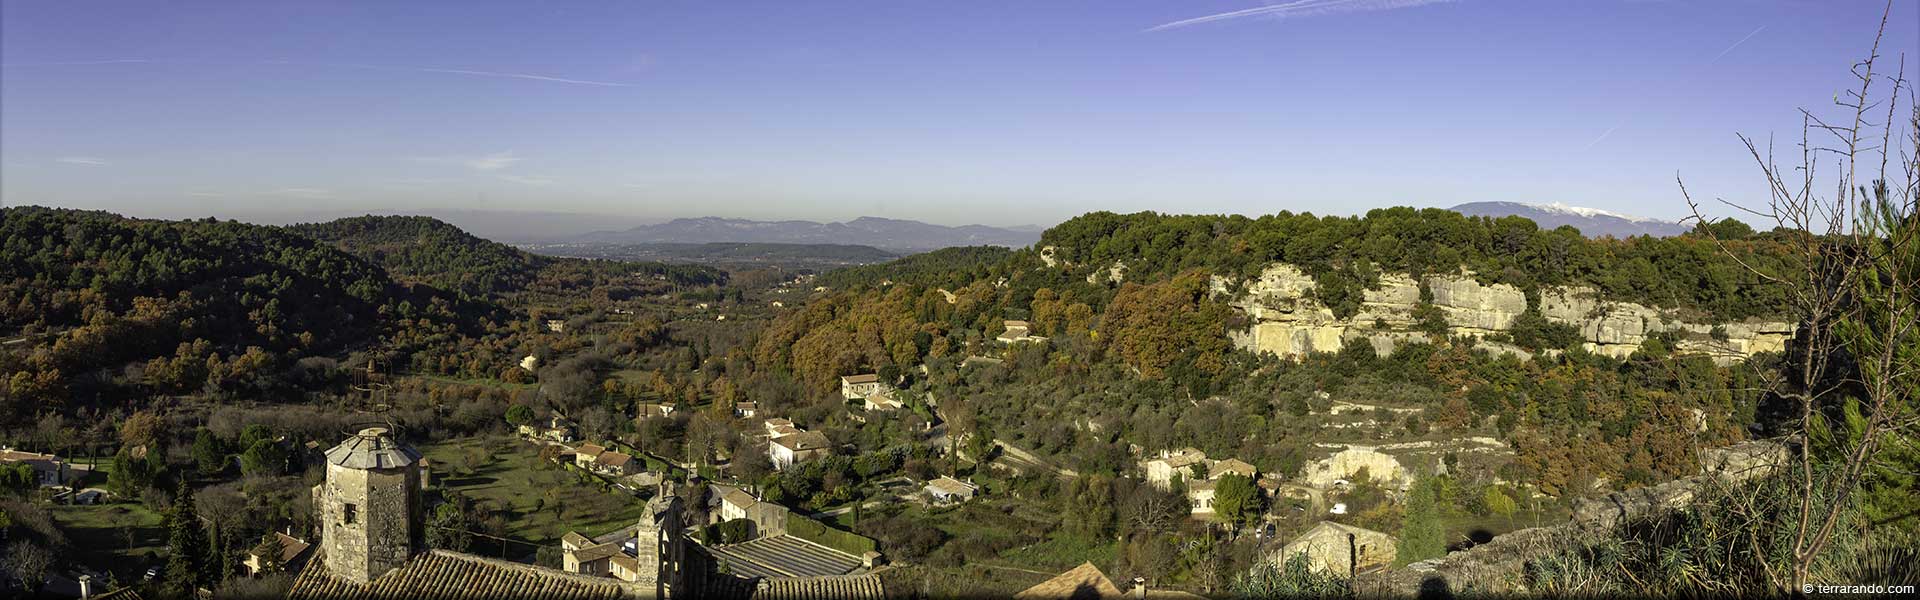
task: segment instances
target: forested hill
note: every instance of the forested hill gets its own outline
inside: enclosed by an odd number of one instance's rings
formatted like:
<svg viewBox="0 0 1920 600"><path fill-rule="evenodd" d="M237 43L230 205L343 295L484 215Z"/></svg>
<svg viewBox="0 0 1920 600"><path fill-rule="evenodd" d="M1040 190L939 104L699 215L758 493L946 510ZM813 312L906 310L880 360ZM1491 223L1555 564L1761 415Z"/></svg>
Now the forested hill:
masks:
<svg viewBox="0 0 1920 600"><path fill-rule="evenodd" d="M0 210L0 339L19 352L0 353L0 372L8 376L11 397L53 408L70 399L75 387L94 387L106 379L89 374L135 362L146 366L137 377L149 390L168 393L245 388L255 372L290 354L313 355L361 345L380 333L391 319L456 321L451 300L394 283L381 267L286 229L215 220L174 221L136 220L102 212L17 207Z"/></svg>
<svg viewBox="0 0 1920 600"><path fill-rule="evenodd" d="M1785 304L1776 287L1758 285L1759 279L1739 263L1773 274L1796 272L1784 245L1771 234L1757 234L1731 220L1712 227L1740 262L1728 257L1714 240L1695 234L1667 238L1589 239L1573 228L1542 229L1529 219L1469 217L1449 210L1399 207L1374 210L1357 217L1323 217L1285 212L1254 218L1235 216L1090 213L1058 225L1044 233L1040 247L1053 246L1052 258L1085 271L1108 269L1117 262L1124 265L1126 281L1153 281L1193 268L1241 278L1256 276L1267 265L1279 261L1299 266L1318 280L1320 299L1337 312L1358 305L1360 289L1373 285L1381 273L1444 274L1466 269L1485 283L1507 283L1532 293L1543 285L1581 285L1595 287L1605 299L1700 311L1706 319L1731 320L1778 314Z"/></svg>
<svg viewBox="0 0 1920 600"><path fill-rule="evenodd" d="M565 281L592 274L608 277L640 275L663 277L678 285L706 285L724 281L724 274L711 269L655 263L603 262L540 256L469 234L455 226L427 216L363 216L318 223L290 226L293 231L331 244L385 267L397 279L424 283L472 297L526 290L530 287L565 287Z"/></svg>
<svg viewBox="0 0 1920 600"><path fill-rule="evenodd" d="M325 222L289 226L293 231L333 245L383 266L396 278L419 281L463 294L474 295L524 288L551 259L524 252L506 245L476 237L454 226L430 217L414 216L361 216Z"/></svg>

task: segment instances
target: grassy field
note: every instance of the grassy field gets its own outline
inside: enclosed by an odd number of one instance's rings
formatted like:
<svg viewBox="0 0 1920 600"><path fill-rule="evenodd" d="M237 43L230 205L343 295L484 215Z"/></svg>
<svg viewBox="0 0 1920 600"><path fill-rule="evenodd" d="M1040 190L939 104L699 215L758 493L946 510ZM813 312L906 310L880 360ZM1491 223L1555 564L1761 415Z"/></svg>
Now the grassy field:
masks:
<svg viewBox="0 0 1920 600"><path fill-rule="evenodd" d="M508 512L508 536L531 544L546 545L557 544L560 537L570 530L593 536L635 523L644 511L644 501L624 493L603 491L598 481L590 483L580 481L579 476L556 467L540 464L538 446L507 436L483 436L444 441L422 448L432 463L436 483L479 502Z"/></svg>
<svg viewBox="0 0 1920 600"><path fill-rule="evenodd" d="M155 558L164 552L168 532L162 526L163 517L134 502L88 506L49 506L50 510L59 526L67 534L71 547L80 562L96 568L110 569L123 581L135 581L148 565L147 556L151 553Z"/></svg>

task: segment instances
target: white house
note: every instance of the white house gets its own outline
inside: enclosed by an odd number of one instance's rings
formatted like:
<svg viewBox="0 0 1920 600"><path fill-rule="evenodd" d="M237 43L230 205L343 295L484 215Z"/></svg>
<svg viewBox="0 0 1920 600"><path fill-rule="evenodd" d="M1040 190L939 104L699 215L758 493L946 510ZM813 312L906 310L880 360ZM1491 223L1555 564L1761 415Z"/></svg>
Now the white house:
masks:
<svg viewBox="0 0 1920 600"><path fill-rule="evenodd" d="M978 493L978 486L946 476L943 476L928 482L924 489L936 505L943 505L969 501Z"/></svg>
<svg viewBox="0 0 1920 600"><path fill-rule="evenodd" d="M792 465L826 455L830 452L831 443L824 435L817 432L801 430L771 438L768 445L770 460L776 470L783 470Z"/></svg>
<svg viewBox="0 0 1920 600"><path fill-rule="evenodd" d="M863 399L872 394L884 390L890 390L891 386L881 381L877 374L870 373L845 376L841 376L842 392L843 398L847 400Z"/></svg>

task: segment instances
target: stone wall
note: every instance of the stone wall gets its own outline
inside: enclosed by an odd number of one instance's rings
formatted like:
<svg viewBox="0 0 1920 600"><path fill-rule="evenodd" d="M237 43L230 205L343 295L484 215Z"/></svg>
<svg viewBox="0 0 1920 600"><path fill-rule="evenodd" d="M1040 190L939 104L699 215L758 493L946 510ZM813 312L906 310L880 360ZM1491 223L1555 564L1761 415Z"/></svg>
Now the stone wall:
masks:
<svg viewBox="0 0 1920 600"><path fill-rule="evenodd" d="M1576 502L1569 521L1558 525L1523 529L1501 535L1486 543L1439 558L1414 563L1401 568L1360 574L1354 581L1355 590L1368 597L1411 596L1438 593L1486 592L1511 595L1525 592L1525 571L1528 561L1558 552L1581 540L1609 534L1622 522L1684 508L1703 492L1765 476L1785 467L1791 455L1789 447L1780 441L1756 440L1716 449L1701 450L1701 475Z"/></svg>
<svg viewBox="0 0 1920 600"><path fill-rule="evenodd" d="M1254 321L1248 329L1229 333L1238 347L1292 358L1313 352L1335 352L1350 343L1369 343L1378 354L1389 354L1400 344L1427 340L1412 315L1419 302L1423 285L1431 294L1432 304L1446 317L1450 335L1480 338L1510 330L1516 319L1529 308L1525 292L1506 284L1482 284L1467 275L1429 275L1418 281L1405 274L1383 274L1376 289L1366 290L1358 313L1343 320L1312 295L1317 284L1293 264L1273 263L1257 278L1243 282L1216 277L1212 287L1217 293L1230 294L1244 289L1233 303ZM1628 356L1653 334L1672 331L1682 335L1678 350L1706 354L1727 365L1759 352L1780 352L1793 332L1792 324L1754 320L1719 324L1688 321L1676 310L1600 300L1596 291L1586 287L1549 287L1541 290L1538 309L1548 321L1578 327L1589 351L1616 357ZM1479 347L1529 358L1528 352L1510 345L1484 342Z"/></svg>

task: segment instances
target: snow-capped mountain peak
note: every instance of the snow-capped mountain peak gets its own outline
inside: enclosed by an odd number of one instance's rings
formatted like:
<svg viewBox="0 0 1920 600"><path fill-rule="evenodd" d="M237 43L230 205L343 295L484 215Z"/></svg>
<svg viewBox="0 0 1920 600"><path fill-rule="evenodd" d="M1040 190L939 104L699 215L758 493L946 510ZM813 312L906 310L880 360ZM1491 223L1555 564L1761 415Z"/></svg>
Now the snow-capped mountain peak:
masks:
<svg viewBox="0 0 1920 600"><path fill-rule="evenodd" d="M1466 215L1493 217L1518 216L1530 219L1544 229L1549 229L1571 225L1589 237L1612 236L1622 238L1639 235L1650 235L1660 237L1679 235L1687 232L1690 228L1677 222L1623 214L1602 209L1573 206L1558 202L1543 204L1508 202L1477 202L1455 206L1450 209Z"/></svg>

